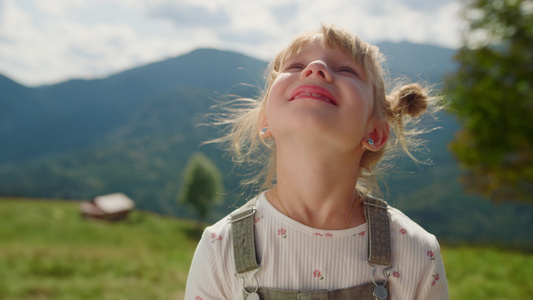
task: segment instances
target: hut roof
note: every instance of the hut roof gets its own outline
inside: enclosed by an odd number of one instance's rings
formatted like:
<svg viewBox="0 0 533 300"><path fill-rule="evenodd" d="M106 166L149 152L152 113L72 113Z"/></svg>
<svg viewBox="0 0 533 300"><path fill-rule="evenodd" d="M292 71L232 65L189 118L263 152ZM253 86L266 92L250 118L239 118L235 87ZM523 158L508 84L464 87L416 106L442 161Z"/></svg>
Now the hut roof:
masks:
<svg viewBox="0 0 533 300"><path fill-rule="evenodd" d="M104 213L109 214L117 213L119 212L132 210L135 206L133 201L123 193L114 193L112 194L98 196L93 199L94 204L104 212Z"/></svg>

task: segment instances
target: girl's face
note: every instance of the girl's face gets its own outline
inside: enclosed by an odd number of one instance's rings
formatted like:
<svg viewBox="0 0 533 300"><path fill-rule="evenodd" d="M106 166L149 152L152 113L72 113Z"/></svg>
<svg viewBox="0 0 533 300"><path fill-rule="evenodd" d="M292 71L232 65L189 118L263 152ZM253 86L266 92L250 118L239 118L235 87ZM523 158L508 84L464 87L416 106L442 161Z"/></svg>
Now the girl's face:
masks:
<svg viewBox="0 0 533 300"><path fill-rule="evenodd" d="M293 141L295 137L311 137L316 138L320 141L351 151L356 147L361 148L361 142L372 128L373 94L372 84L364 72L362 67L356 64L348 55L337 49L329 49L324 47L321 39L317 39L303 45L300 50L286 61L272 85L267 99L266 116L263 126L268 126L277 143L288 137Z"/></svg>

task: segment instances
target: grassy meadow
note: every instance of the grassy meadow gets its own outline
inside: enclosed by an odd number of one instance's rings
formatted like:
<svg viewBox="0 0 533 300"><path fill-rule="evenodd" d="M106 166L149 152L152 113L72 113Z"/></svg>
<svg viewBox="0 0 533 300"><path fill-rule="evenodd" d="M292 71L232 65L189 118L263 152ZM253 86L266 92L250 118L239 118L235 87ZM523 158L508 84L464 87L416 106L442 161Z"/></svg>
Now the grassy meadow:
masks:
<svg viewBox="0 0 533 300"><path fill-rule="evenodd" d="M198 235L193 222L158 216L152 213L135 211L127 221L114 223L84 220L79 216L77 202L8 198L0 198L0 300L81 299L183 299L185 284L189 266L197 241ZM443 247L442 252L446 265L451 299L532 299L533 291L533 254L493 248L464 247Z"/></svg>
<svg viewBox="0 0 533 300"><path fill-rule="evenodd" d="M128 221L113 223L83 220L79 215L77 203L62 201L37 201L3 198L0 202L0 300L81 299L182 299L189 266L197 241L194 237L195 223L167 218L144 212L134 212Z"/></svg>

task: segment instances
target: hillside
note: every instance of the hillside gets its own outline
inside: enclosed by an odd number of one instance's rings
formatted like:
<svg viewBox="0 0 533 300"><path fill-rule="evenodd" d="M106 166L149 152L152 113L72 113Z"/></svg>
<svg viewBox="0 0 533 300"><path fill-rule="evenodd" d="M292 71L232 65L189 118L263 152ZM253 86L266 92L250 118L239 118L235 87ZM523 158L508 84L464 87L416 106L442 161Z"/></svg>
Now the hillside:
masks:
<svg viewBox="0 0 533 300"><path fill-rule="evenodd" d="M22 90L12 82L0 79L0 105L4 107L0 137L6 146L0 148L0 163L30 159L37 157L62 153L102 143L110 137L110 132L117 130L132 121L131 117L137 115L155 98L167 95L174 89L182 87L204 91L206 96L215 97L216 93L244 92L235 86L241 84L257 84L267 63L234 53L204 49L200 49L185 55L122 72L104 79L86 80L70 80L59 84ZM202 110L181 110L185 113L200 113L210 106L209 99L204 97ZM178 120L189 125L191 120Z"/></svg>
<svg viewBox="0 0 533 300"><path fill-rule="evenodd" d="M125 299L183 299L186 280L190 263L197 241L194 223L178 219L158 216L148 212L136 211L127 222L111 223L84 220L79 217L77 203L70 201L0 198L0 295L0 299L19 300L44 300L97 299L102 300ZM533 255L490 248L462 247L442 247L442 254L447 272L451 299L527 299L533 292L529 275L533 266Z"/></svg>
<svg viewBox="0 0 533 300"><path fill-rule="evenodd" d="M214 160L224 175L227 193L224 205L216 207L210 220L214 221L228 213L236 203L243 203L238 182L243 178L238 176L223 152L212 146L200 146L201 142L215 136L216 132L213 128L197 125L203 121L211 106L229 94L251 96L259 94L266 63L237 53L210 49L200 49L185 55L125 71L106 78L90 80L71 80L59 84L32 88L25 87L5 77L0 77L0 141L0 195L49 198L88 199L100 194L123 192L135 200L138 208L181 217L192 217L190 210L177 204L175 200L181 185L182 170L188 158L196 151L202 151ZM446 146L459 127L451 116L443 114L437 122L432 121L429 125L443 127L428 135L429 156L435 163L429 166L416 166L406 160L400 162L401 172L395 170L388 175L388 200L447 243L497 243L511 246L532 247L531 233L514 229L533 226L533 208L522 205L507 204L495 205L474 196L464 194L458 180L461 172ZM391 75L403 74L435 84L439 83L443 75L454 70L453 51L449 49L405 43L396 44L382 43L382 47L390 61Z"/></svg>

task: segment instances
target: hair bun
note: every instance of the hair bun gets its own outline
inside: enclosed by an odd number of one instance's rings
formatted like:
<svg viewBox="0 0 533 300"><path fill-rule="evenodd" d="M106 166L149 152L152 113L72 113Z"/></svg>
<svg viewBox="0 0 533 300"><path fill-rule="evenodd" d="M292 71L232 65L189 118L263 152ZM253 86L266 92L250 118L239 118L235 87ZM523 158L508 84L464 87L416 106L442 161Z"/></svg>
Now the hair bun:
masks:
<svg viewBox="0 0 533 300"><path fill-rule="evenodd" d="M394 114L400 115L402 116L407 114L411 116L411 117L415 117L425 112L428 107L428 96L426 92L420 85L415 83L402 86L395 92L389 98L391 110Z"/></svg>

